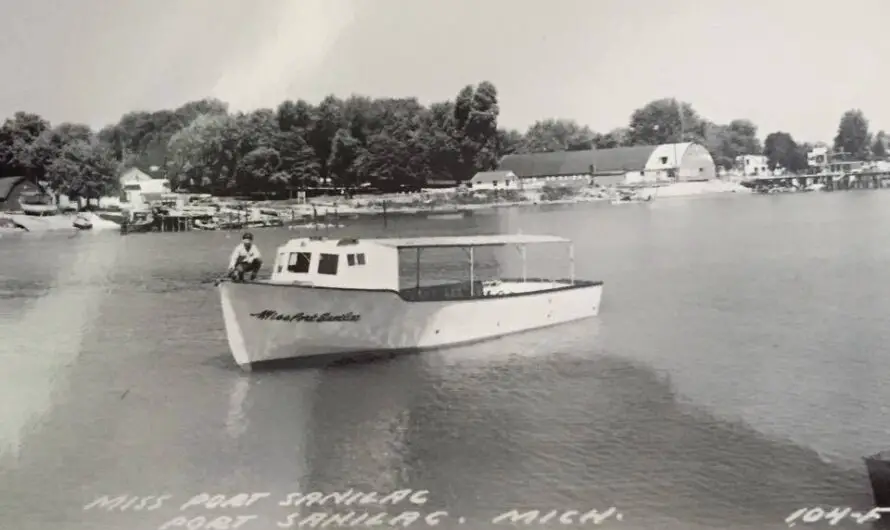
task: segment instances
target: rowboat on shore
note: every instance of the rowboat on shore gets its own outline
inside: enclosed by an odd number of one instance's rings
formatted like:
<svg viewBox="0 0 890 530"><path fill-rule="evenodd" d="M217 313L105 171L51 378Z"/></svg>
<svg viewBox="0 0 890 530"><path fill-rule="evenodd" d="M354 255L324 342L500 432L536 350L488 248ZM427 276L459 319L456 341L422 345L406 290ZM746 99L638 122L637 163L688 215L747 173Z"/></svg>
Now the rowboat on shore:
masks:
<svg viewBox="0 0 890 530"><path fill-rule="evenodd" d="M350 239L294 238L277 249L271 279L248 282L221 281L218 286L228 342L236 363L244 369L270 361L328 355L353 356L378 352L408 352L458 345L597 316L604 282L575 279L574 274L574 250L570 241L556 236L515 234L391 239ZM421 282L421 254L424 249L463 249L469 259L467 280L425 285ZM482 281L476 278L474 250L481 247L499 247L518 246L522 257L522 277ZM544 279L527 277L526 245L563 243L569 246L569 277L565 279ZM398 266L401 251L414 250L417 272L411 287L403 288Z"/></svg>
<svg viewBox="0 0 890 530"><path fill-rule="evenodd" d="M90 219L83 215L78 215L73 222L74 229L83 230L89 230L93 228L93 225Z"/></svg>
<svg viewBox="0 0 890 530"><path fill-rule="evenodd" d="M0 232L26 232L30 230L27 227L18 223L14 220L10 218L4 217L0 217Z"/></svg>

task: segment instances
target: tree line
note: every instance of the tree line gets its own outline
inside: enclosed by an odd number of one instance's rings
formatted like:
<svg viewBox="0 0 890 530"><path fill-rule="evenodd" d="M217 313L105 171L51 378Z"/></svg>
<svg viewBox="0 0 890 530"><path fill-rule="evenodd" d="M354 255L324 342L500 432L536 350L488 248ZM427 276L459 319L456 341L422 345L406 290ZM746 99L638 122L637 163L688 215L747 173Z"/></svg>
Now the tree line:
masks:
<svg viewBox="0 0 890 530"><path fill-rule="evenodd" d="M195 100L173 110L137 111L125 114L118 122L96 131L85 125L73 123L52 124L37 114L20 111L0 125L0 176L23 176L46 183L59 192L91 198L114 192L121 172L130 167L157 167L156 176L168 178L175 189L222 194L286 194L294 190L321 187L382 190L415 189L436 181L465 181L479 171L494 169L505 154L580 150L693 141L706 145L719 166L731 168L737 155L764 154L773 168L781 166L795 172L806 168L806 153L813 145L797 142L788 132L772 132L760 143L757 126L744 118L719 125L701 117L689 103L667 98L650 102L631 113L628 125L602 134L568 119L545 119L532 124L524 133L499 127L498 91L491 82L465 86L452 100L423 105L415 98L327 97L316 105L303 100L281 102L277 107L233 113L225 102L214 99ZM887 137L882 131L873 137L862 111L850 110L841 117L833 150L860 159L887 156Z"/></svg>

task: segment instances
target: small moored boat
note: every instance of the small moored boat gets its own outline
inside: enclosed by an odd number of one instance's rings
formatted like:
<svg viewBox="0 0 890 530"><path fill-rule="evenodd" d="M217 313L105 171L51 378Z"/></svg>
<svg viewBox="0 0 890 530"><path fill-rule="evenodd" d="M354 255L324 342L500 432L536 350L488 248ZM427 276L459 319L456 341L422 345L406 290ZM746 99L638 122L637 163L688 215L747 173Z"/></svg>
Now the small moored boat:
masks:
<svg viewBox="0 0 890 530"><path fill-rule="evenodd" d="M86 216L82 215L78 215L73 222L74 229L83 230L88 230L93 228L93 224Z"/></svg>
<svg viewBox="0 0 890 530"><path fill-rule="evenodd" d="M221 281L218 286L228 342L236 362L243 368L267 361L333 354L355 354L375 352L412 351L457 345L597 316L604 282L574 279L574 251L570 241L556 236L516 234L392 239L353 239L295 238L277 249L271 279L248 282ZM467 280L425 286L421 284L421 251L433 248L457 248L465 250L469 259ZM475 276L474 249L481 247L501 247L509 245L521 248L523 277L480 281ZM560 243L569 245L569 279L529 278L526 272L526 245ZM407 279L415 285L403 289L399 271L400 251L413 250L416 254L416 278Z"/></svg>
<svg viewBox="0 0 890 530"><path fill-rule="evenodd" d="M653 195L649 194L645 195L641 193L629 192L623 192L618 194L618 196L612 199L611 204L613 205L632 204L649 202L653 200Z"/></svg>
<svg viewBox="0 0 890 530"><path fill-rule="evenodd" d="M206 221L199 219L194 219L193 225L196 229L210 231L219 229L219 224L213 221Z"/></svg>
<svg viewBox="0 0 890 530"><path fill-rule="evenodd" d="M43 216L56 215L59 211L57 207L53 204L33 203L21 203L21 209L25 214L35 216Z"/></svg>
<svg viewBox="0 0 890 530"><path fill-rule="evenodd" d="M157 230L157 220L150 211L132 211L128 217L124 221L121 225L121 234L150 232Z"/></svg>

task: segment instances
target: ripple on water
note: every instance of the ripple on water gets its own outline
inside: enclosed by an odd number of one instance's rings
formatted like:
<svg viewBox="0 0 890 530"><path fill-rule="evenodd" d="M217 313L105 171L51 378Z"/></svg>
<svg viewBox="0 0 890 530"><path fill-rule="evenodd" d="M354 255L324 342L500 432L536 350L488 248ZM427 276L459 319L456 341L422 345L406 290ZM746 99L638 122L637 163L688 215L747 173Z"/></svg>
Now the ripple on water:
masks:
<svg viewBox="0 0 890 530"><path fill-rule="evenodd" d="M784 528L783 518L804 505L869 505L867 482L858 456L880 450L887 437L884 404L890 401L890 390L883 382L883 353L890 331L880 319L890 311L890 247L873 245L883 236L881 218L890 221L890 195L877 193L681 201L663 208L527 211L450 223L389 224L402 235L467 230L559 234L575 239L578 277L606 280L601 317L593 320L468 347L377 362L319 369L242 374L234 367L227 349L213 283L235 241L220 233L24 240L0 245L0 289L34 294L0 300L4 387L3 438L18 436L20 452L2 457L0 526L15 528L156 528L176 510L141 518L82 513L84 500L105 492L168 491L180 498L203 490L332 491L352 486L387 489L403 486L431 490L430 507L446 507L482 528L492 513L512 507L577 508L616 505L625 513L627 528ZM292 233L257 230L257 242L266 254ZM548 273L563 274L553 253L538 262ZM261 509L271 527L282 513L272 506ZM345 230L352 235L380 233L370 225ZM515 268L515 253L505 253L499 266ZM430 274L460 273L457 265Z"/></svg>

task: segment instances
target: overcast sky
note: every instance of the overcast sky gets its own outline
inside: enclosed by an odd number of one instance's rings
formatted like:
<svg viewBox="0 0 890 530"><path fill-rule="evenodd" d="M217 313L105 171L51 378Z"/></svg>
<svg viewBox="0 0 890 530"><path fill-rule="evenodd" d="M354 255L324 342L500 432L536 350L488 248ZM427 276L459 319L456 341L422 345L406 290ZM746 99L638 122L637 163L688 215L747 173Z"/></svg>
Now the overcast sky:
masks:
<svg viewBox="0 0 890 530"><path fill-rule="evenodd" d="M535 120L552 117L572 118L602 132L626 124L631 111L650 100L673 96L689 102L704 116L720 123L742 116L760 125L761 135L784 129L802 141L831 140L843 110L861 107L875 129L890 128L890 65L890 0L754 0L197 0L0 0L0 117L22 109L40 113L53 121L81 121L97 126L116 121L127 110L171 107L208 95L227 100L235 109L274 105L286 98L318 101L325 95L418 96L423 102L452 98L463 85L490 79L500 92L501 125L523 129Z"/></svg>

